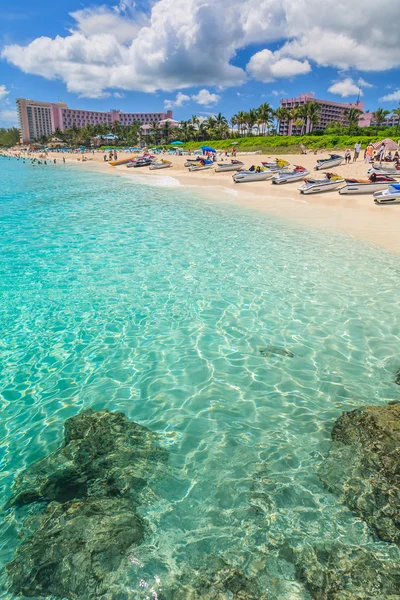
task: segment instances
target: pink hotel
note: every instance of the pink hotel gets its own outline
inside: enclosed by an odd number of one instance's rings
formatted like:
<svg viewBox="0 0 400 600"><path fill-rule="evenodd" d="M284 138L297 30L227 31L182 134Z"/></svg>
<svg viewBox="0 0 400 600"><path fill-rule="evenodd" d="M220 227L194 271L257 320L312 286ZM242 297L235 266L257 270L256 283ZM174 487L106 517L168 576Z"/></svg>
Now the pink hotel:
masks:
<svg viewBox="0 0 400 600"><path fill-rule="evenodd" d="M149 125L154 121L158 122L173 118L172 111L165 113L124 113L118 110L112 110L104 112L70 109L64 102L53 103L43 102L26 99L16 99L17 111L22 143L27 143L42 136L51 136L57 128L62 131L73 126L83 127L87 124L110 124L110 129L114 122L118 121L123 125L131 125L135 120L144 125Z"/></svg>

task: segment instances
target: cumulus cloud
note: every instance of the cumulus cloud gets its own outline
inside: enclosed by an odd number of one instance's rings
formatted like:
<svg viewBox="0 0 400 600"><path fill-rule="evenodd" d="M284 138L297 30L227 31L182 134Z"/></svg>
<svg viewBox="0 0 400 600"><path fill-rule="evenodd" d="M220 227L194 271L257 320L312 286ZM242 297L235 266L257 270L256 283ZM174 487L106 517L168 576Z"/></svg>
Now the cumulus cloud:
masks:
<svg viewBox="0 0 400 600"><path fill-rule="evenodd" d="M180 107L191 100L191 96L181 93L183 92L179 92L177 95L175 100L167 100L163 103L166 109L171 109L176 107Z"/></svg>
<svg viewBox="0 0 400 600"><path fill-rule="evenodd" d="M252 56L247 66L247 71L255 78L263 82L269 82L273 81L277 78L289 78L297 75L309 73L311 70L311 66L307 60L301 61L287 57L282 57L279 51L272 52L266 48Z"/></svg>
<svg viewBox="0 0 400 600"><path fill-rule="evenodd" d="M362 78L360 77L357 82L360 87L365 88L373 88L374 86L374 85L366 81Z"/></svg>
<svg viewBox="0 0 400 600"><path fill-rule="evenodd" d="M4 99L9 93L5 85L0 85L0 100Z"/></svg>
<svg viewBox="0 0 400 600"><path fill-rule="evenodd" d="M207 89L203 89L197 94L192 96L192 99L199 104L205 106L210 106L214 104L217 104L220 100L220 96L216 94L212 93L210 93Z"/></svg>
<svg viewBox="0 0 400 600"><path fill-rule="evenodd" d="M363 93L361 89L360 91L360 86L354 82L353 78L347 78L342 81L336 82L332 86L328 88L328 92L333 94L337 94L343 97L347 97L360 94L362 97Z"/></svg>
<svg viewBox="0 0 400 600"><path fill-rule="evenodd" d="M387 70L400 65L400 29L398 25L400 14L400 3L393 0L380 0L378 20L375 0L354 0L350 8L358 18L350 18L348 0L308 0L231 0L227 3L204 0L153 0L142 11L134 0L121 0L117 6L99 6L73 12L74 26L66 36L36 38L25 46L14 44L3 48L2 57L25 72L63 80L69 91L91 97L99 96L109 89L117 89L150 92L157 90L174 91L193 86L228 86L242 84L249 75L265 81L308 73L311 63L343 69L355 68L361 71ZM252 56L246 70L235 65L235 57L238 51L255 43L264 48ZM285 40L275 53L268 48L269 44Z"/></svg>
<svg viewBox="0 0 400 600"><path fill-rule="evenodd" d="M400 90L397 90L380 98L381 101L386 102L394 102L399 101L400 103Z"/></svg>
<svg viewBox="0 0 400 600"><path fill-rule="evenodd" d="M176 107L180 107L189 102L192 101L205 106L210 106L219 102L220 96L216 94L210 93L207 89L203 89L198 92L200 93L190 96L185 94L181 92L179 92L174 100L167 100L163 103L166 109L171 109Z"/></svg>

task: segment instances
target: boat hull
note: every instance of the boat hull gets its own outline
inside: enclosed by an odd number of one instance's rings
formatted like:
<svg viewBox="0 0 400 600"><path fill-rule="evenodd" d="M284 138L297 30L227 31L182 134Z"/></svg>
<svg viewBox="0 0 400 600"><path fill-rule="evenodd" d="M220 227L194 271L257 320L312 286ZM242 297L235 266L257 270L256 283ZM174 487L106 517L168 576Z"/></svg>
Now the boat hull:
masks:
<svg viewBox="0 0 400 600"><path fill-rule="evenodd" d="M374 203L381 205L396 205L400 204L400 190L393 190L390 189L374 193Z"/></svg>
<svg viewBox="0 0 400 600"><path fill-rule="evenodd" d="M170 164L154 164L149 167L151 171L152 170L157 170L164 169L172 167L172 163L168 163Z"/></svg>
<svg viewBox="0 0 400 600"><path fill-rule="evenodd" d="M267 172L261 172L260 173L254 172L240 172L233 176L234 183L243 183L250 182L265 181L273 177L273 172Z"/></svg>
<svg viewBox="0 0 400 600"><path fill-rule="evenodd" d="M341 159L337 159L326 161L320 164L317 164L314 168L315 171L324 170L328 170L335 167L339 166L344 162L344 158L339 158Z"/></svg>
<svg viewBox="0 0 400 600"><path fill-rule="evenodd" d="M337 181L326 183L318 182L306 184L297 189L303 194L306 195L320 193L324 193L330 191L334 191L338 189L344 182L344 180L337 180Z"/></svg>
<svg viewBox="0 0 400 600"><path fill-rule="evenodd" d="M297 182L302 180L307 176L309 175L309 171L303 171L305 172L300 172L293 174L286 174L282 173L277 175L272 176L272 183L276 185L289 184L287 183Z"/></svg>
<svg viewBox="0 0 400 600"><path fill-rule="evenodd" d="M374 174L379 175L396 178L400 178L400 170L385 170L377 169L373 167L368 172L368 174Z"/></svg>
<svg viewBox="0 0 400 600"><path fill-rule="evenodd" d="M136 156L132 156L128 158L115 161L109 161L108 163L109 165L114 167L119 166L130 163L130 162L135 161L137 157Z"/></svg>
<svg viewBox="0 0 400 600"><path fill-rule="evenodd" d="M216 173L226 172L239 171L244 167L243 162L242 164L238 164L234 165L230 164L224 165L219 165L215 170Z"/></svg>
<svg viewBox="0 0 400 600"><path fill-rule="evenodd" d="M386 190L389 186L391 182L378 182L372 183L369 184L365 183L348 183L343 187L339 190L339 194L343 195L370 194L380 191Z"/></svg>
<svg viewBox="0 0 400 600"><path fill-rule="evenodd" d="M207 165L197 166L191 165L188 170L191 172L201 171L211 169L213 165Z"/></svg>

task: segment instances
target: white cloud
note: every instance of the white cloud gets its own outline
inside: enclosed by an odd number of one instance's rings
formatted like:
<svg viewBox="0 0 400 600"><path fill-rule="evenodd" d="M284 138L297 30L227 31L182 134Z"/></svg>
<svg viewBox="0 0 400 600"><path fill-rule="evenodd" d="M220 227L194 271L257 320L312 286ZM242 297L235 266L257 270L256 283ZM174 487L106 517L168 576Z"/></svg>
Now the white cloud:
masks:
<svg viewBox="0 0 400 600"><path fill-rule="evenodd" d="M9 93L5 85L0 85L0 100L4 99Z"/></svg>
<svg viewBox="0 0 400 600"><path fill-rule="evenodd" d="M163 103L166 109L171 109L176 107L180 107L189 102L189 101L193 101L201 105L210 106L219 102L220 96L216 94L210 93L207 89L203 89L198 92L200 93L190 96L185 94L179 91L175 99L176 100L167 100Z"/></svg>
<svg viewBox="0 0 400 600"><path fill-rule="evenodd" d="M357 82L360 87L365 88L371 88L376 87L372 84L371 84L360 77Z"/></svg>
<svg viewBox="0 0 400 600"><path fill-rule="evenodd" d="M282 97L282 98L286 96L287 94L287 92L283 90L272 90L272 95L276 97Z"/></svg>
<svg viewBox="0 0 400 600"><path fill-rule="evenodd" d="M394 102L399 101L400 103L400 90L397 90L380 98L381 101L386 102Z"/></svg>
<svg viewBox="0 0 400 600"><path fill-rule="evenodd" d="M348 0L265 0L231 0L227 3L204 0L152 0L148 12L139 11L134 0L120 0L119 5L84 8L73 13L74 26L67 35L52 38L40 36L25 46L14 44L5 47L1 56L25 72L64 81L69 91L90 97L98 97L106 91L115 89L151 92L158 90L173 91L195 86L227 86L243 84L247 77L245 70L233 64L236 53L249 45L258 44L265 48L251 57L247 70L249 74L265 81L309 73L311 60L318 65L345 69L354 68L365 72L391 69L400 65L400 30L399 26L400 2L393 0L380 0L378 17L376 0L352 0L351 11L357 18L349 14ZM284 40L283 45L273 53L267 45Z"/></svg>
<svg viewBox="0 0 400 600"><path fill-rule="evenodd" d="M15 126L17 125L17 115L16 110L12 109L5 109L1 110L0 108L0 124L1 124L8 127Z"/></svg>
<svg viewBox="0 0 400 600"><path fill-rule="evenodd" d="M353 79L347 78L342 81L337 82L333 84L329 89L328 87L328 92L333 94L337 94L343 97L347 97L360 94L362 97L363 93L358 84L356 84Z"/></svg>
<svg viewBox="0 0 400 600"><path fill-rule="evenodd" d="M116 91L113 95L114 98L121 99L125 97L125 94L117 92Z"/></svg>
<svg viewBox="0 0 400 600"><path fill-rule="evenodd" d="M166 109L171 109L177 107L183 106L183 105L191 100L191 97L187 95L180 92L177 95L175 100L167 100L163 103Z"/></svg>
<svg viewBox="0 0 400 600"><path fill-rule="evenodd" d="M252 56L247 66L247 70L250 75L259 80L265 82L269 82L273 81L277 78L289 78L297 75L310 73L311 67L307 60L303 61L304 62L287 57L282 57L279 51L273 52L267 49L265 49Z"/></svg>
<svg viewBox="0 0 400 600"><path fill-rule="evenodd" d="M193 100L199 104L205 106L210 106L213 104L217 104L220 100L220 96L217 94L210 93L207 89L201 89L198 94L192 96L192 100Z"/></svg>

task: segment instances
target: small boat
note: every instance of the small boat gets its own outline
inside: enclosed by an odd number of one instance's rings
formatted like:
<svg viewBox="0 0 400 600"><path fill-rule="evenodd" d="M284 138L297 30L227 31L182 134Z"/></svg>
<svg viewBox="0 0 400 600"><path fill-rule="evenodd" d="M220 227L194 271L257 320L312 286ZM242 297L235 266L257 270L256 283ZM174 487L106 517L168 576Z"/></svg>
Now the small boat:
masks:
<svg viewBox="0 0 400 600"><path fill-rule="evenodd" d="M314 169L315 170L321 170L328 169L341 165L344 160L345 160L343 156L338 155L334 154L330 154L330 158L317 160L317 164Z"/></svg>
<svg viewBox="0 0 400 600"><path fill-rule="evenodd" d="M163 159L159 162L153 162L150 166L150 170L156 170L168 168L172 166L172 162Z"/></svg>
<svg viewBox="0 0 400 600"><path fill-rule="evenodd" d="M335 174L331 173L326 173L326 178L318 180L316 179L306 179L303 185L297 189L303 194L309 194L325 192L334 190L338 188L345 180L341 177Z"/></svg>
<svg viewBox="0 0 400 600"><path fill-rule="evenodd" d="M240 171L244 165L244 163L238 160L231 160L231 163L218 163L218 165L216 169L215 170L216 173L223 172L236 171Z"/></svg>
<svg viewBox="0 0 400 600"><path fill-rule="evenodd" d="M354 194L374 193L388 188L392 183L396 183L396 180L392 177L372 173L368 180L345 179L346 185L339 190L339 193L343 195Z"/></svg>
<svg viewBox="0 0 400 600"><path fill-rule="evenodd" d="M210 169L212 168L214 164L212 161L201 159L197 164L193 164L189 166L189 170L190 172L199 171Z"/></svg>
<svg viewBox="0 0 400 600"><path fill-rule="evenodd" d="M374 202L379 205L390 204L400 204L400 184L392 184L387 190L376 192L374 194Z"/></svg>
<svg viewBox="0 0 400 600"><path fill-rule="evenodd" d="M115 161L109 161L108 163L109 165L114 167L122 165L127 164L136 160L137 157L135 156L130 156L132 157L122 159Z"/></svg>
<svg viewBox="0 0 400 600"><path fill-rule="evenodd" d="M305 177L311 173L305 168L301 166L296 166L294 170L288 171L283 170L275 174L272 178L272 183L276 185L289 183L299 181L305 178Z"/></svg>
<svg viewBox="0 0 400 600"><path fill-rule="evenodd" d="M232 176L235 183L239 183L260 181L264 181L270 179L274 174L274 172L268 169L252 166L249 170L241 171Z"/></svg>
<svg viewBox="0 0 400 600"><path fill-rule="evenodd" d="M274 171L279 171L279 170L287 168L290 164L289 162L283 159L276 158L274 162L262 162L263 167L267 168Z"/></svg>

